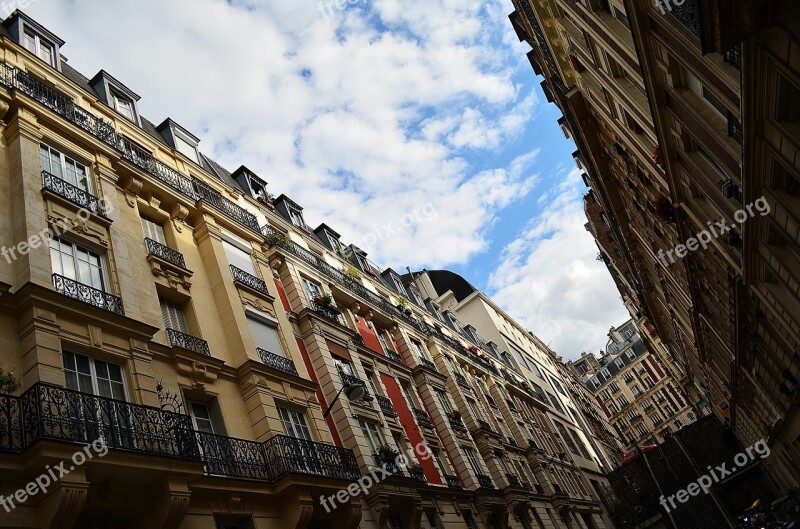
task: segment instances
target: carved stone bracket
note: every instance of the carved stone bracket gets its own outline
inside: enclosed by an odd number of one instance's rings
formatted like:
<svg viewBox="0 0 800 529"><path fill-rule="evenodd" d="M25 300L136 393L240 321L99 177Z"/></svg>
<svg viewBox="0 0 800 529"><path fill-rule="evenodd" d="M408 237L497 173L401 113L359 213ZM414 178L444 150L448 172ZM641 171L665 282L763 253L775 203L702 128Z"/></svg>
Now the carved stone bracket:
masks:
<svg viewBox="0 0 800 529"><path fill-rule="evenodd" d="M74 472L69 475L67 479L61 479L38 504L36 510L39 526L44 529L71 529L82 512L87 499L89 484L82 473Z"/></svg>
<svg viewBox="0 0 800 529"><path fill-rule="evenodd" d="M159 483L146 515L148 529L171 529L180 526L189 506L191 493L185 481L177 479L168 478Z"/></svg>
<svg viewBox="0 0 800 529"><path fill-rule="evenodd" d="M175 205L170 212L170 219L177 232L182 233L184 226L187 226L186 220L189 214L189 210L185 207L179 204L175 204Z"/></svg>

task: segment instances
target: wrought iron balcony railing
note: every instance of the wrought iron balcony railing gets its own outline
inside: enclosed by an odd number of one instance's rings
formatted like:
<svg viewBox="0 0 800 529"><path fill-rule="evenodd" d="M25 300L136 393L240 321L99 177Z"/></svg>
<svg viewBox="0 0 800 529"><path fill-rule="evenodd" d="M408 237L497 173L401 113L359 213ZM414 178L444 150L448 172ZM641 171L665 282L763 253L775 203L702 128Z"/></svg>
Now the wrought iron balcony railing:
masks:
<svg viewBox="0 0 800 529"><path fill-rule="evenodd" d="M449 422L453 429L458 431L465 432L467 431L467 429L463 422L462 417L453 416L449 416Z"/></svg>
<svg viewBox="0 0 800 529"><path fill-rule="evenodd" d="M53 274L52 277L54 287L56 291L71 298L111 312L120 315L124 315L123 299L103 291L81 283L58 274Z"/></svg>
<svg viewBox="0 0 800 529"><path fill-rule="evenodd" d="M171 187L182 194L194 200L199 198L191 179L181 174L159 161L155 159L151 153L143 149L124 136L120 135L118 148L122 151L122 157L156 178L163 183Z"/></svg>
<svg viewBox="0 0 800 529"><path fill-rule="evenodd" d="M184 256L179 252L150 238L144 238L149 255L153 255L178 267L186 269L186 266Z"/></svg>
<svg viewBox="0 0 800 529"><path fill-rule="evenodd" d="M238 268L233 265L229 265L234 282L237 282L243 285L263 294L269 295L269 294L265 281L245 271Z"/></svg>
<svg viewBox="0 0 800 529"><path fill-rule="evenodd" d="M425 358L419 358L419 363L421 367L429 370L438 373L438 370L433 362Z"/></svg>
<svg viewBox="0 0 800 529"><path fill-rule="evenodd" d="M738 44L723 54L724 60L726 62L735 68L741 70L741 46L742 45Z"/></svg>
<svg viewBox="0 0 800 529"><path fill-rule="evenodd" d="M416 408L412 408L414 414L418 423L423 427L432 428L433 424L427 412L423 410Z"/></svg>
<svg viewBox="0 0 800 529"><path fill-rule="evenodd" d="M207 341L201 339L174 329L168 328L166 332L171 346L191 351L208 356L211 356Z"/></svg>
<svg viewBox="0 0 800 529"><path fill-rule="evenodd" d="M42 171L42 176L43 188L96 215L108 218L105 206L102 200L84 190L73 185L59 177L46 171Z"/></svg>
<svg viewBox="0 0 800 529"><path fill-rule="evenodd" d="M373 454L374 461L377 466L382 468L393 475L398 476L404 476L405 474L402 469L397 465L395 461L381 456L380 454Z"/></svg>
<svg viewBox="0 0 800 529"><path fill-rule="evenodd" d="M454 475L444 475L445 481L448 487L455 489L459 489L463 488L463 487L458 477Z"/></svg>
<svg viewBox="0 0 800 529"><path fill-rule="evenodd" d="M356 333L352 338L353 342L357 345L366 348L366 344L361 334L360 333Z"/></svg>
<svg viewBox="0 0 800 529"><path fill-rule="evenodd" d="M393 405L392 401L388 398L384 396L380 395L376 395L376 398L381 409L386 415L393 416L398 416Z"/></svg>
<svg viewBox="0 0 800 529"><path fill-rule="evenodd" d="M401 356L397 353L393 351L389 350L390 351L386 351L386 354L389 359L397 363L405 365L405 364Z"/></svg>
<svg viewBox="0 0 800 529"><path fill-rule="evenodd" d="M477 474L477 478L479 483L480 488L489 489L495 489L494 483L490 477L486 475L481 474Z"/></svg>
<svg viewBox="0 0 800 529"><path fill-rule="evenodd" d="M727 121L728 131L727 129L728 136L732 138L741 144L743 140L742 136L743 136L742 124L736 116L729 110L727 112Z"/></svg>
<svg viewBox="0 0 800 529"><path fill-rule="evenodd" d="M198 199L208 204L233 220L253 230L258 233L261 233L258 222L257 217L245 209L226 198L219 192L199 180L193 180L194 186Z"/></svg>
<svg viewBox="0 0 800 529"><path fill-rule="evenodd" d="M516 476L511 474L506 474L506 478L508 483L509 483L509 486L516 487L521 487L520 479Z"/></svg>
<svg viewBox="0 0 800 529"><path fill-rule="evenodd" d="M101 438L109 448L161 456L200 460L200 456L189 416L150 407L79 392L39 382L19 397L4 395L0 397L0 451L22 452L41 439L81 444L89 444Z"/></svg>
<svg viewBox="0 0 800 529"><path fill-rule="evenodd" d="M290 359L280 355L272 353L262 348L257 348L257 351L263 364L274 369L296 376L299 376L294 362Z"/></svg>
<svg viewBox="0 0 800 529"><path fill-rule="evenodd" d="M417 466L408 468L409 476L416 479L422 483L426 483L427 479L422 468Z"/></svg>
<svg viewBox="0 0 800 529"><path fill-rule="evenodd" d="M480 429L489 432L493 432L493 430L490 424L486 421L482 419L477 419L477 422Z"/></svg>
<svg viewBox="0 0 800 529"><path fill-rule="evenodd" d="M273 480L266 459L263 443L202 432L196 432L202 458L205 463L205 474L212 475L266 481Z"/></svg>
<svg viewBox="0 0 800 529"><path fill-rule="evenodd" d="M463 386L468 386L468 382L465 376L459 373L454 373L454 378L458 384L465 385Z"/></svg>
<svg viewBox="0 0 800 529"><path fill-rule="evenodd" d="M344 325L340 315L340 311L333 306L315 302L312 301L311 306L313 311L322 316L326 319L332 322L336 323L340 325Z"/></svg>
<svg viewBox="0 0 800 529"><path fill-rule="evenodd" d="M274 480L291 473L302 474L353 481L360 479L361 475L354 453L350 450L327 444L281 435L277 435L264 442L267 463Z"/></svg>

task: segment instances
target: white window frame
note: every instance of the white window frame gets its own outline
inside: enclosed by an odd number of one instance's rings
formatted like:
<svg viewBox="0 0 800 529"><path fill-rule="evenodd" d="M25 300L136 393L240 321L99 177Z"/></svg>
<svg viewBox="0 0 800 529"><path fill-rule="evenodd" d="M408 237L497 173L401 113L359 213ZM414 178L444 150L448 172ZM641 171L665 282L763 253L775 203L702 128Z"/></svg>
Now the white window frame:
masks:
<svg viewBox="0 0 800 529"><path fill-rule="evenodd" d="M172 131L175 144L175 150L181 153L195 163L199 165L200 162L198 149L196 143L178 130L174 129Z"/></svg>
<svg viewBox="0 0 800 529"><path fill-rule="evenodd" d="M143 216L141 218L142 227L145 237L155 241L165 246L168 246L163 225Z"/></svg>
<svg viewBox="0 0 800 529"><path fill-rule="evenodd" d="M305 277L301 277L302 282L304 291L307 297L310 304L314 303L314 297L320 296L324 294L322 287L319 283Z"/></svg>
<svg viewBox="0 0 800 529"><path fill-rule="evenodd" d="M374 452L372 453L377 453L379 448L387 445L380 430L380 425L374 422L362 419L358 419L358 423L363 435Z"/></svg>
<svg viewBox="0 0 800 529"><path fill-rule="evenodd" d="M214 435L217 434L208 404L197 401L188 401L187 403L194 428L198 431ZM194 406L201 407L205 411L206 417L198 417L197 410ZM200 420L207 424L210 431L207 431L200 427Z"/></svg>
<svg viewBox="0 0 800 529"><path fill-rule="evenodd" d="M66 387L71 390L87 393L100 397L128 402L128 390L125 378L125 373L123 365L103 360L87 355L71 351L62 351L62 363L64 366L65 373L68 372L66 364L66 355L72 355L74 359L76 370L74 371L76 378L77 388L72 388ZM121 384L122 396L114 396L113 386L109 385L111 389L111 397L103 396L100 392L100 388L98 380L96 362L102 363L108 366L114 366L118 368L120 372L120 381L116 384ZM89 373L80 373L77 368L78 357L82 357L88 360ZM81 387L79 374L90 377L92 387L90 391L85 391ZM111 379L108 379L110 384Z"/></svg>
<svg viewBox="0 0 800 529"><path fill-rule="evenodd" d="M44 142L40 142L40 160L42 164L42 169L56 177L90 194L93 194L93 185L88 166L67 155L60 150ZM57 158L59 163L59 175L53 169L53 158ZM45 168L44 155L43 151L47 151L47 168ZM74 179L69 178L70 174L69 167L73 167ZM78 179L81 170L83 178Z"/></svg>
<svg viewBox="0 0 800 529"><path fill-rule="evenodd" d="M279 418L284 429L286 435L293 438L310 441L314 441L305 413L294 408L278 405L277 408L279 414Z"/></svg>
<svg viewBox="0 0 800 529"><path fill-rule="evenodd" d="M56 51L57 47L50 41L42 37L36 32L30 29L26 26L23 30L22 42L25 49L32 53L38 58L53 67L56 67L57 63ZM49 49L50 59L49 61L42 56L42 50L45 48ZM32 38L33 42L33 50L28 47L28 38Z"/></svg>
<svg viewBox="0 0 800 529"><path fill-rule="evenodd" d="M51 266L54 273L62 276L86 286L94 288L103 292L110 292L107 288L110 284L107 271L104 255L93 251L69 239L57 237L51 237L49 245L51 260ZM86 264L89 265L90 277L86 278L82 277L81 268L77 252L85 253L87 259ZM99 278L93 278L91 272L93 265L87 260L90 258L96 259L99 272ZM67 270L65 266L68 262L67 259L71 260L72 267L71 274L63 273ZM68 245L71 249L71 256L61 250L61 245ZM56 270L56 256L59 256L58 265L61 270ZM95 279L99 279L100 285L96 284ZM88 282L84 280L88 278Z"/></svg>
<svg viewBox="0 0 800 529"><path fill-rule="evenodd" d="M135 123L137 119L136 112L135 103L133 99L123 94L118 90L110 86L109 93L113 109L122 116L130 121ZM130 115L126 111L123 105L127 105Z"/></svg>
<svg viewBox="0 0 800 529"><path fill-rule="evenodd" d="M286 203L287 212L288 212L291 223L296 227L305 228L307 227L302 214L302 211L290 204Z"/></svg>

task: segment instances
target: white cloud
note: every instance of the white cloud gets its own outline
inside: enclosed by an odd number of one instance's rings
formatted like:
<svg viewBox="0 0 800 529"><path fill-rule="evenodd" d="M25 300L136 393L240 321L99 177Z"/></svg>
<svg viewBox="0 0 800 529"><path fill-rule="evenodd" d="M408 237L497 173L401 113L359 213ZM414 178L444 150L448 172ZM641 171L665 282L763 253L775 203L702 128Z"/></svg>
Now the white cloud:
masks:
<svg viewBox="0 0 800 529"><path fill-rule="evenodd" d="M609 327L625 322L629 317L619 299L619 295L605 266L595 260L597 249L590 234L583 228L586 220L582 205L582 186L579 170L573 170L550 192L551 201L504 250L501 265L490 277L490 296L517 320L531 330L558 353L567 358L579 358L581 351L595 351L604 345Z"/></svg>

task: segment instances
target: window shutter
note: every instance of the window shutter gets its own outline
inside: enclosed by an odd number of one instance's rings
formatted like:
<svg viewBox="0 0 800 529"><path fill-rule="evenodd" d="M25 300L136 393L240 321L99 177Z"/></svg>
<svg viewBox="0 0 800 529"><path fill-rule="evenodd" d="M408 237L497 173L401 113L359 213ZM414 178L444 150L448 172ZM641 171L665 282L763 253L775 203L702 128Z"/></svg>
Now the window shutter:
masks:
<svg viewBox="0 0 800 529"><path fill-rule="evenodd" d="M250 254L244 251L238 247L228 242L223 240L223 246L227 257L230 264L252 275L256 275L254 266Z"/></svg>
<svg viewBox="0 0 800 529"><path fill-rule="evenodd" d="M264 349L271 353L281 356L286 356L281 344L279 336L275 328L261 321L248 316L247 320L257 347Z"/></svg>
<svg viewBox="0 0 800 529"><path fill-rule="evenodd" d="M182 307L175 303L164 299L160 299L161 308L163 320L164 320L165 328L170 328L188 334L188 327L186 323L185 316Z"/></svg>
<svg viewBox="0 0 800 529"><path fill-rule="evenodd" d="M163 228L161 225L141 216L141 220L145 237L149 238L163 245L167 246Z"/></svg>
<svg viewBox="0 0 800 529"><path fill-rule="evenodd" d="M216 399L209 401L207 406L209 414L214 430L217 435L227 436L227 432L220 407L218 401Z"/></svg>

